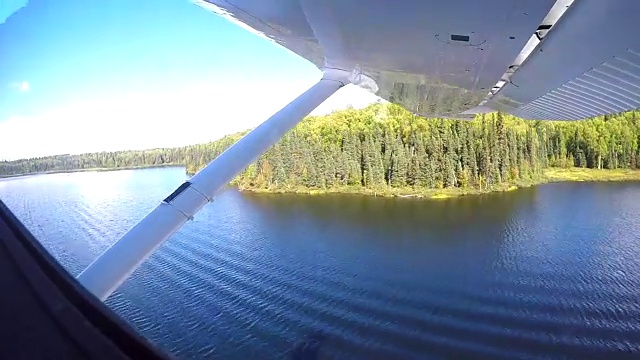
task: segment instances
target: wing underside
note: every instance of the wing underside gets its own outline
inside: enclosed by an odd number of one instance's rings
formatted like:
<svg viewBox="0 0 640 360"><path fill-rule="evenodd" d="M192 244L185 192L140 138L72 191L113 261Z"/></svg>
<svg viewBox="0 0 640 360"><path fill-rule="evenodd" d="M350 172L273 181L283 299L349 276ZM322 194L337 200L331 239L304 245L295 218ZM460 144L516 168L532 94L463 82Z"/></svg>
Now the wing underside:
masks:
<svg viewBox="0 0 640 360"><path fill-rule="evenodd" d="M427 116L461 116L498 109L528 119L572 120L640 108L640 37L636 33L635 14L640 13L640 0L538 0L534 1L488 0L407 1L381 0L195 0L196 4L215 12L307 59L319 67L337 67L349 70L357 68L376 81L380 97L403 106L414 113Z"/></svg>

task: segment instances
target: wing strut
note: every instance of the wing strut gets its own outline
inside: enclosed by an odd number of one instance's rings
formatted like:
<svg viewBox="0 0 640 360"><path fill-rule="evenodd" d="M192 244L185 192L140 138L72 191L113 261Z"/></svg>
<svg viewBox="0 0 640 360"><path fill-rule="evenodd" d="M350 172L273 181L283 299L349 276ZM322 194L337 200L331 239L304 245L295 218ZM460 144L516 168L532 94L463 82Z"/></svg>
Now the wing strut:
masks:
<svg viewBox="0 0 640 360"><path fill-rule="evenodd" d="M325 69L321 80L225 151L190 179L179 187L137 224L86 268L78 277L78 281L99 299L104 300L114 291L166 240L197 213L204 205L213 200L214 196L240 172L276 142L314 109L344 85L367 80L365 76L338 69Z"/></svg>

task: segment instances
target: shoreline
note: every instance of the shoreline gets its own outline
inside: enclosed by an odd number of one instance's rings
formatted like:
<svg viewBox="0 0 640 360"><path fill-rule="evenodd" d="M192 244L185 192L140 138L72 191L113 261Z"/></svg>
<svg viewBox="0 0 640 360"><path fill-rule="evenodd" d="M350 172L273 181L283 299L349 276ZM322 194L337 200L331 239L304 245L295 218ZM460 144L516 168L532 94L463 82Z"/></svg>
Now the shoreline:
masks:
<svg viewBox="0 0 640 360"><path fill-rule="evenodd" d="M184 167L184 165L178 164L161 164L159 165L153 165L131 166L126 167L106 168L94 168L80 169L60 170L56 170L40 172L25 173L21 174L4 175L0 175L0 179L16 178L21 177L40 175L60 174L65 173L92 172L104 172L126 170L148 169L153 168L176 167Z"/></svg>
<svg viewBox="0 0 640 360"><path fill-rule="evenodd" d="M439 200L472 195L478 195L509 192L519 189L551 183L564 182L640 182L640 170L632 169L611 169L565 168L550 168L545 170L543 175L539 178L519 181L487 189L465 188L426 189L406 188L388 188L380 189L364 188L357 186L347 186L324 189L311 189L303 187L279 188L269 189L248 187L234 184L239 191L263 194L293 194L314 195L337 194L347 194L373 196Z"/></svg>
<svg viewBox="0 0 640 360"><path fill-rule="evenodd" d="M232 181L231 185L241 191L262 194L293 194L310 195L343 194L420 199L430 199L437 200L461 197L463 196L510 192L522 188L558 182L640 182L640 169L601 169L573 168L549 168L544 170L544 174L537 178L522 180L485 189L471 188L445 188L441 189L425 188L413 188L409 187L401 188L364 188L360 186L343 186L324 189L307 188L302 186L283 188L259 188L243 186ZM101 172L171 167L186 167L179 164L160 164L162 165L137 166L113 168L99 168L64 170L10 175L0 175L0 179L15 178L38 175L84 172ZM194 175L186 171L187 176Z"/></svg>

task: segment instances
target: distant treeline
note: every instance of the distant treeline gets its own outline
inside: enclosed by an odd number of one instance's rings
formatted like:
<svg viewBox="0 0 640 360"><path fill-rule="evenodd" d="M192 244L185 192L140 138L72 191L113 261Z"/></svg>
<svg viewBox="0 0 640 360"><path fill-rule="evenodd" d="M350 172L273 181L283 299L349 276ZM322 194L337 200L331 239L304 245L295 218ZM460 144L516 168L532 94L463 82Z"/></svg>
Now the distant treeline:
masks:
<svg viewBox="0 0 640 360"><path fill-rule="evenodd" d="M234 134L217 141L208 143L175 148L161 148L146 150L134 150L110 152L88 153L77 155L58 155L10 161L0 161L0 176L4 176L51 172L60 172L78 170L132 168L162 166L170 165L185 166L193 170L196 164L206 163L215 157L234 142L241 137L241 134Z"/></svg>
<svg viewBox="0 0 640 360"><path fill-rule="evenodd" d="M244 187L278 189L302 187L323 189L340 186L356 186L372 188L403 187L445 188L450 187L484 188L536 177L547 167L640 168L640 112L630 112L580 121L527 121L499 113L480 115L473 121L420 118L395 105L375 104L361 110L348 109L324 116L307 118L237 178L237 183ZM79 169L148 166L169 164L184 165L190 173L196 171L218 155L243 134L234 134L212 143L175 148L55 156L6 162L0 162L0 175L6 175Z"/></svg>

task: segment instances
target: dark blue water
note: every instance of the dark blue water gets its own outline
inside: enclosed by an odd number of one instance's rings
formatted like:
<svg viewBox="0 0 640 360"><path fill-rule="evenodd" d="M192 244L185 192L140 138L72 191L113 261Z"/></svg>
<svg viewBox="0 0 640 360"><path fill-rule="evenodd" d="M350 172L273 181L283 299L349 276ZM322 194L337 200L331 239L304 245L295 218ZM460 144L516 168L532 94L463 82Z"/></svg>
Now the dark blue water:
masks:
<svg viewBox="0 0 640 360"><path fill-rule="evenodd" d="M436 201L337 195L317 196L244 194L230 189L173 237L106 303L157 344L181 358L287 359L296 344L315 337L320 358L403 359L456 358L591 358L640 357L640 183L567 183L547 185L500 194ZM0 197L71 273L77 274L186 178L183 169L169 168L95 173L59 174L0 180Z"/></svg>

